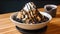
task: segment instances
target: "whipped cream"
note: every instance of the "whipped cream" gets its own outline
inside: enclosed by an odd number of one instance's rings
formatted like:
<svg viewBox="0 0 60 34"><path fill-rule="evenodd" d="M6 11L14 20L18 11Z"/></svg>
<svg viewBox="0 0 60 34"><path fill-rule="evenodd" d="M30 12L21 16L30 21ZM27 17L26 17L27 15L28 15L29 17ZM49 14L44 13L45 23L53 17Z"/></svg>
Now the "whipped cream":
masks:
<svg viewBox="0 0 60 34"><path fill-rule="evenodd" d="M33 2L31 2L27 3L24 7L23 10L27 11L27 12L31 10L36 9L36 7Z"/></svg>

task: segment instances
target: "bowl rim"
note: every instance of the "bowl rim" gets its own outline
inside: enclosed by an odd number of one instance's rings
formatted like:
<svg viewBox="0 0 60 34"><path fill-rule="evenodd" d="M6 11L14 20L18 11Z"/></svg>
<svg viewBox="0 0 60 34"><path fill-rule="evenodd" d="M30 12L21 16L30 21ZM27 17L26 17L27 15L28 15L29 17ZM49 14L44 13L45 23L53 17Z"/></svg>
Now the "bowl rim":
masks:
<svg viewBox="0 0 60 34"><path fill-rule="evenodd" d="M45 10L47 6L48 7L51 6L49 7L54 7L55 10L57 7L57 5L49 4L48 4L44 6Z"/></svg>
<svg viewBox="0 0 60 34"><path fill-rule="evenodd" d="M15 14L19 12L14 12L16 13L11 14L10 19L13 23L16 23L24 25L36 25L40 24L47 23L50 21L51 21L52 17L51 15L45 12L39 12L42 14L44 13L46 16L46 14L50 16L48 17L50 17L48 21L42 23L34 24L29 24L21 23L12 19L12 18L14 15Z"/></svg>

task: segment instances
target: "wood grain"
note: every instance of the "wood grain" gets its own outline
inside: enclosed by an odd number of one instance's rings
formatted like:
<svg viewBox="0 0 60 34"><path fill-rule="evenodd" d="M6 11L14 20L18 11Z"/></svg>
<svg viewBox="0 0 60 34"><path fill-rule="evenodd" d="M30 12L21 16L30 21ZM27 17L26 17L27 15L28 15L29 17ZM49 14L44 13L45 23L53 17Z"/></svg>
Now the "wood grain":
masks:
<svg viewBox="0 0 60 34"><path fill-rule="evenodd" d="M17 30L14 24L14 23L11 22L9 18L12 13L7 13L9 14L1 14L0 17L0 34L23 34ZM47 32L46 30L45 34L60 34L60 4L57 9L57 13L56 17L51 20L47 25L48 25ZM45 11L43 10L45 9L41 8L38 10Z"/></svg>

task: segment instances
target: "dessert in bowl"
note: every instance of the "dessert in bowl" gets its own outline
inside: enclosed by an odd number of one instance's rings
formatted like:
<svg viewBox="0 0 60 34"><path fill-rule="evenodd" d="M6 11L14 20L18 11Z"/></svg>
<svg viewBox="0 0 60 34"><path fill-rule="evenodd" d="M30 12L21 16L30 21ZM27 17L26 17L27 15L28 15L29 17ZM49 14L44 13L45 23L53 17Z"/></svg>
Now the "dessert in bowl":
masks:
<svg viewBox="0 0 60 34"><path fill-rule="evenodd" d="M10 19L16 26L18 26L19 28L26 29L26 30L36 30L36 29L39 29L45 27L47 25L47 23L49 23L49 21L52 19L51 15L47 13L39 11L37 9L36 10L34 4L31 2L28 3L25 6L20 12L17 12L11 15L10 17ZM25 14L25 15L22 15ZM25 9L23 10L23 9ZM32 5L33 4L33 5ZM28 6L28 7L27 6ZM27 7L27 8L26 7ZM26 16L25 16L26 15ZM24 16L25 16L25 17Z"/></svg>

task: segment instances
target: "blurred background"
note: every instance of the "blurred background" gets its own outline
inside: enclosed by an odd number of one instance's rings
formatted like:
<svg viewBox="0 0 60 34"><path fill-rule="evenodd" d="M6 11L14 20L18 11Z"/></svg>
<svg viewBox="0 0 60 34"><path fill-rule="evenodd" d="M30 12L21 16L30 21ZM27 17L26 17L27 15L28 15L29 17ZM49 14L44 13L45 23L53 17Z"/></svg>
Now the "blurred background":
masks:
<svg viewBox="0 0 60 34"><path fill-rule="evenodd" d="M0 14L12 12L15 12L21 10L26 3L31 1L34 2L37 7L37 8L41 8L45 6L43 5L49 4L60 5L60 0L0 0Z"/></svg>

